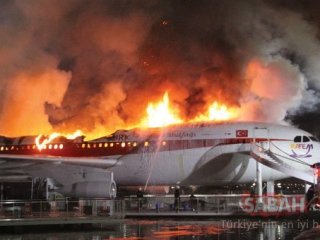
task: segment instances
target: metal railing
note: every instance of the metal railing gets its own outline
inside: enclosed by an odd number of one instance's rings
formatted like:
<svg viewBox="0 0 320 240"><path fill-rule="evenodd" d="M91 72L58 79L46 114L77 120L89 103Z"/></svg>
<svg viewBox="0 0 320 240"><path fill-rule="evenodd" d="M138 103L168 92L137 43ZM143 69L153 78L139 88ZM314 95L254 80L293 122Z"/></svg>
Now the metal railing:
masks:
<svg viewBox="0 0 320 240"><path fill-rule="evenodd" d="M4 201L0 202L0 219L32 218L65 218L88 217L108 217L123 218L123 209L121 200L94 199L86 200L71 201L68 199L56 199L58 200L46 201Z"/></svg>
<svg viewBox="0 0 320 240"><path fill-rule="evenodd" d="M242 194L240 195L225 195L191 196L183 196L179 198L174 198L173 196L163 197L146 197L141 199L133 198L128 198L124 199L124 208L125 214L129 215L135 213L139 213L136 215L151 214L155 215L159 213L176 213L198 215L218 216L229 215L242 215L246 216L251 215L269 215L279 214L290 215L295 215L304 212L306 202L304 195L262 195L262 196L246 194Z"/></svg>
<svg viewBox="0 0 320 240"><path fill-rule="evenodd" d="M304 195L252 196L248 194L242 194L240 195L220 195L182 196L176 199L172 195L159 197L151 196L147 196L142 198L130 197L122 199L88 199L75 201L67 199L59 199L51 201L6 201L0 202L0 219L37 218L73 218L86 217L97 218L99 217L122 218L134 213L139 215L165 213L183 213L217 215L247 215L251 213L245 210L251 207L255 210L255 205L253 206L255 200L259 199L266 205L271 205L264 209L270 211L269 207L281 210L279 207L292 203L299 204L299 209L294 206L292 208L299 210L303 208L304 200Z"/></svg>
<svg viewBox="0 0 320 240"><path fill-rule="evenodd" d="M170 212L179 212L210 213L214 214L235 213L243 212L240 204L242 200L246 195L210 195L206 196L202 195L203 196L182 196L179 198L174 198L173 196L157 197L146 197L142 199L132 198L128 198L124 199L125 212L129 213L134 212L148 213L153 212L159 213Z"/></svg>

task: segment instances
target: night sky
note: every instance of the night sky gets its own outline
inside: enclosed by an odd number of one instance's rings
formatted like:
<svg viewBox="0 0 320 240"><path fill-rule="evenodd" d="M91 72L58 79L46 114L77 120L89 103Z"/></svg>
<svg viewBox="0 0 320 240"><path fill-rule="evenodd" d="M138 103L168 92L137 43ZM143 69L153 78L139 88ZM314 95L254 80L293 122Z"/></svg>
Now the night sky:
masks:
<svg viewBox="0 0 320 240"><path fill-rule="evenodd" d="M54 0L0 0L0 135L27 135L56 130L67 131L81 129L85 132L109 133L119 128L126 128L135 124L143 117L148 102L159 100L167 90L172 102L183 119L191 119L204 112L214 100L241 110L238 120L272 122L295 125L320 136L319 118L320 60L320 2L309 0L276 0L272 1L254 0L177 0L173 1L157 0L66 0L62 1Z"/></svg>

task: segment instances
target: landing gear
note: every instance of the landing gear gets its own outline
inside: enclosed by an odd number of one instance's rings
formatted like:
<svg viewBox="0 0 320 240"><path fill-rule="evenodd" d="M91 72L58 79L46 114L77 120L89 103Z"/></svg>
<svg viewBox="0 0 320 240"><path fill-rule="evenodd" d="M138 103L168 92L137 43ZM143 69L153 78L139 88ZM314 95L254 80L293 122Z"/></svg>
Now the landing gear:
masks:
<svg viewBox="0 0 320 240"><path fill-rule="evenodd" d="M33 181L32 188L32 199L42 200L43 199L47 199L47 178L36 178L31 181Z"/></svg>

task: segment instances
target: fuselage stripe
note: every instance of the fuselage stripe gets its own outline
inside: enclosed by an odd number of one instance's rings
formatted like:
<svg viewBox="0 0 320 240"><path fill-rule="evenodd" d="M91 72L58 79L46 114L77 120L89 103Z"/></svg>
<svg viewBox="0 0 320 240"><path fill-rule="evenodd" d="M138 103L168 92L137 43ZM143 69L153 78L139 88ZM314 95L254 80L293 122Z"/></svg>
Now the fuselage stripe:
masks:
<svg viewBox="0 0 320 240"><path fill-rule="evenodd" d="M47 146L46 149L39 150L33 145L6 145L0 146L0 154L29 155L42 155L68 157L106 157L110 156L140 153L147 152L155 152L183 150L190 149L212 147L220 145L241 144L246 144L254 142L273 141L291 141L287 139L277 139L255 138L228 138L226 139L202 139L180 140L163 140L161 141L153 140L138 142L94 142L96 143L88 142L76 143L72 142L62 143L53 143L51 147ZM59 147L54 147L56 145Z"/></svg>

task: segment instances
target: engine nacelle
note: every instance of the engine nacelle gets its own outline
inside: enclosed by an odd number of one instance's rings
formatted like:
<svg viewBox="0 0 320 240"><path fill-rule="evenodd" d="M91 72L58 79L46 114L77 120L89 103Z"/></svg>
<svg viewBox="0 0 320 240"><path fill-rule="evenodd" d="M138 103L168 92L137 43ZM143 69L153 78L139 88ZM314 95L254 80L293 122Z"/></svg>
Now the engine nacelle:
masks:
<svg viewBox="0 0 320 240"><path fill-rule="evenodd" d="M72 186L72 195L75 197L82 198L80 197L87 198L115 198L116 196L116 183L112 180L108 181L102 181L82 182L74 183Z"/></svg>

